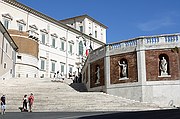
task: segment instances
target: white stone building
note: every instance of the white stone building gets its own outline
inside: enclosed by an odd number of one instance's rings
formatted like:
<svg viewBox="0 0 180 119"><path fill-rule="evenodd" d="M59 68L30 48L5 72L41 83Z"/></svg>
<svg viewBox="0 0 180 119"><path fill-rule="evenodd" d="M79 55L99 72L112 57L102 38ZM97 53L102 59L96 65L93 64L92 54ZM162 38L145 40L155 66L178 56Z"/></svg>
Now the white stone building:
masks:
<svg viewBox="0 0 180 119"><path fill-rule="evenodd" d="M16 1L12 0L0 0L0 20L8 30L8 31L16 43L19 48L17 55L17 59L15 71L15 77L32 77L53 78L54 74L58 72L68 76L68 73L79 72L86 58L86 50L91 46L94 50L106 43L106 26L95 20L87 15L84 15L82 21L79 21L83 24L83 28L80 30L75 27L75 29L61 22L43 14L20 3ZM89 28L87 27L88 23L87 21L91 22L93 19L92 26L92 32L87 32ZM85 28L82 32L80 31ZM92 36L88 34L91 33Z"/></svg>
<svg viewBox="0 0 180 119"><path fill-rule="evenodd" d="M14 77L15 75L15 66L16 52L18 48L16 44L14 43L13 39L12 39L7 31L1 22L0 23L0 79L6 80L5 79Z"/></svg>
<svg viewBox="0 0 180 119"><path fill-rule="evenodd" d="M106 31L107 27L101 23L97 21L91 17L85 14L86 15L77 16L75 17L62 20L60 21L62 22L69 26L78 30L82 32L83 33L87 34L91 34L93 38L98 39L103 42L106 43Z"/></svg>

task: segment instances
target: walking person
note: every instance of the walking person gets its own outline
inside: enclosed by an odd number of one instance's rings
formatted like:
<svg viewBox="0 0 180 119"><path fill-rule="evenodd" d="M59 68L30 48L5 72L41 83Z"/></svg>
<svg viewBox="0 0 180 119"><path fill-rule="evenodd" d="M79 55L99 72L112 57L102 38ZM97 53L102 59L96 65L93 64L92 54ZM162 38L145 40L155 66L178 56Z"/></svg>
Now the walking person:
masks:
<svg viewBox="0 0 180 119"><path fill-rule="evenodd" d="M4 94L1 98L1 114L4 115L5 114L6 106L5 100L5 96Z"/></svg>
<svg viewBox="0 0 180 119"><path fill-rule="evenodd" d="M21 110L27 112L28 110L27 111L27 106L28 100L27 95L24 95L23 102L23 110Z"/></svg>
<svg viewBox="0 0 180 119"><path fill-rule="evenodd" d="M34 97L32 92L28 98L29 106L30 113L31 111L32 113L32 108L34 101Z"/></svg>

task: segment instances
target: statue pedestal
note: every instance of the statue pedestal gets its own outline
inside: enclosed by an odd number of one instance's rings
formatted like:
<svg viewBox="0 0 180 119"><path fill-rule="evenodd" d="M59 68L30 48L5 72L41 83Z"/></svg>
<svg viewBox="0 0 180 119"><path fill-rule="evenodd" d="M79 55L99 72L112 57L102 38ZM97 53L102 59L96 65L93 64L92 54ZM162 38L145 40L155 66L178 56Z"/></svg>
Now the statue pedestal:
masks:
<svg viewBox="0 0 180 119"><path fill-rule="evenodd" d="M97 85L101 83L99 82L94 83Z"/></svg>
<svg viewBox="0 0 180 119"><path fill-rule="evenodd" d="M167 76L169 74L166 72L161 72L161 76Z"/></svg>
<svg viewBox="0 0 180 119"><path fill-rule="evenodd" d="M118 79L120 80L128 80L130 78L124 77L120 78Z"/></svg>
<svg viewBox="0 0 180 119"><path fill-rule="evenodd" d="M165 75L157 76L160 77L170 77L172 76L167 74Z"/></svg>

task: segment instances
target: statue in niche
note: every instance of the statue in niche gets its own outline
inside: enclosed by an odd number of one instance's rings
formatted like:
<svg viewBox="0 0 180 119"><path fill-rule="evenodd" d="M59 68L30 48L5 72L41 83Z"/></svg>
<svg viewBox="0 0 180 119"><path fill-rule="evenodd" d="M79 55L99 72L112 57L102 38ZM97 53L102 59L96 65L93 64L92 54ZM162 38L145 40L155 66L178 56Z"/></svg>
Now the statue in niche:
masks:
<svg viewBox="0 0 180 119"><path fill-rule="evenodd" d="M127 78L127 65L124 60L121 65L120 61L118 61L119 66L122 67L121 70L122 77L120 78ZM121 75L120 74L120 76L121 76Z"/></svg>
<svg viewBox="0 0 180 119"><path fill-rule="evenodd" d="M95 73L97 78L97 79L95 84L99 84L100 82L99 83L100 77L100 67L98 66L97 65L97 69Z"/></svg>
<svg viewBox="0 0 180 119"><path fill-rule="evenodd" d="M167 65L168 65L166 60L163 56L162 59L160 62L160 66L161 76L166 75L167 75Z"/></svg>

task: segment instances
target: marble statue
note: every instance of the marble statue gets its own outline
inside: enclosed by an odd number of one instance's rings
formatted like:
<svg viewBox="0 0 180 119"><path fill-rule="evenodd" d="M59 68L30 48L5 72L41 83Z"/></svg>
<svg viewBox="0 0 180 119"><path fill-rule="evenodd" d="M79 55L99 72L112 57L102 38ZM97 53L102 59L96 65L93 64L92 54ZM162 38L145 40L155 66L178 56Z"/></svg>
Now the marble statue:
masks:
<svg viewBox="0 0 180 119"><path fill-rule="evenodd" d="M97 71L95 73L97 77L96 83L94 84L99 84L100 82L99 83L100 77L100 68L101 67L97 66Z"/></svg>
<svg viewBox="0 0 180 119"><path fill-rule="evenodd" d="M165 58L163 56L162 59L160 62L160 66L161 76L166 75L167 75L167 62Z"/></svg>
<svg viewBox="0 0 180 119"><path fill-rule="evenodd" d="M127 65L124 60L121 65L120 61L118 61L119 66L123 67L121 68L121 72L122 76L121 78L126 78L127 76Z"/></svg>

